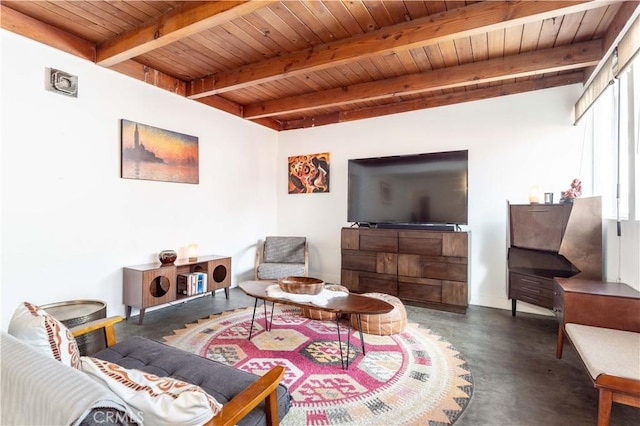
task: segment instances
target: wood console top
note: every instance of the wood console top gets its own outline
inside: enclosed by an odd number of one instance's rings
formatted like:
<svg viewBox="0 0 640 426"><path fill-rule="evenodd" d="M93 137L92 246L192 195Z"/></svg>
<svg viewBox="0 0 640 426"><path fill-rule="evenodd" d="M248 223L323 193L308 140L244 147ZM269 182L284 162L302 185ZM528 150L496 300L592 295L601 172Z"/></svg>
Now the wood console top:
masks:
<svg viewBox="0 0 640 426"><path fill-rule="evenodd" d="M581 293L593 295L601 295L611 297L622 297L640 299L640 292L629 286L627 284L614 282L603 282L591 280L572 278L554 278L558 283L562 287L564 291L569 292Z"/></svg>
<svg viewBox="0 0 640 426"><path fill-rule="evenodd" d="M204 256L200 256L196 258L187 258L177 259L174 263L170 264L163 265L159 262L136 265L131 266L127 266L126 269L130 269L139 271L143 271L154 270L159 268L168 267L176 267L188 265L195 265L201 263L223 259L229 258L229 256L215 255L206 255Z"/></svg>

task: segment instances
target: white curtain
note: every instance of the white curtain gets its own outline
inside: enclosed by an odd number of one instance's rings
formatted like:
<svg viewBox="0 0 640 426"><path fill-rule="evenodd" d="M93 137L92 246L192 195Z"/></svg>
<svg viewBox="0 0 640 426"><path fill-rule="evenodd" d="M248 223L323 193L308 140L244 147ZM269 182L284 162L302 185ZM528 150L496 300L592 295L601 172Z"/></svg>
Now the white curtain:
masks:
<svg viewBox="0 0 640 426"><path fill-rule="evenodd" d="M639 202L640 198L640 162L639 158L640 142L640 63L637 57L624 72L619 75L598 99L588 113L593 145L593 193L603 195L603 213L605 218L620 220L640 220Z"/></svg>

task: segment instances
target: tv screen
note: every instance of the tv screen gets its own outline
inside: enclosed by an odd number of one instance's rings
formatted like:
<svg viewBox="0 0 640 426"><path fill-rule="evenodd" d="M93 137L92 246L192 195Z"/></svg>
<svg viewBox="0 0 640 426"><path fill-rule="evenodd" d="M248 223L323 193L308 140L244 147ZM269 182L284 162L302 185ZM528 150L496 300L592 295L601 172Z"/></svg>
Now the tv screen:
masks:
<svg viewBox="0 0 640 426"><path fill-rule="evenodd" d="M468 150L360 159L351 159L348 163L348 222L371 225L384 224L467 224L467 200Z"/></svg>

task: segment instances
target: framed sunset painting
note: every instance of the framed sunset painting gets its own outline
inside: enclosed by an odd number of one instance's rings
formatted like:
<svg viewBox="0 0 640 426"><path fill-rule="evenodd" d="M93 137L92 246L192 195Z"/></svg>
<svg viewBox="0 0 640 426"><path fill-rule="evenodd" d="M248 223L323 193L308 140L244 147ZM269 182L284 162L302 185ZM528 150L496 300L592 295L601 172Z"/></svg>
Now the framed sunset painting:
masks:
<svg viewBox="0 0 640 426"><path fill-rule="evenodd" d="M121 119L121 135L122 155L121 178L199 184L199 160L198 137L187 135L123 119Z"/></svg>

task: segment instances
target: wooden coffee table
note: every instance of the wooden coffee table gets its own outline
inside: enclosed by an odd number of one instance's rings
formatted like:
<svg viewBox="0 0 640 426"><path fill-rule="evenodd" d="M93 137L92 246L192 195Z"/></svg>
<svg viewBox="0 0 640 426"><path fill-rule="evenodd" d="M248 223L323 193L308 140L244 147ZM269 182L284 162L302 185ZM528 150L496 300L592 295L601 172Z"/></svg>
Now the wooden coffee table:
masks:
<svg viewBox="0 0 640 426"><path fill-rule="evenodd" d="M270 332L274 305L278 303L336 313L336 323L341 359L342 369L348 369L349 363L349 350L351 331L351 320L348 321L348 328L346 352L346 357L343 352L341 335L339 322L339 318L342 313L356 316L360 337L363 356L366 355L365 344L362 331L361 320L361 315L382 314L390 312L393 308L392 305L382 300L360 295L348 293L346 295L329 299L325 305L318 305L311 303L301 302L297 302L287 299L270 297L267 293L266 289L275 283L260 281L246 281L239 284L240 289L248 295L254 297L255 301L249 337L249 341L252 336L252 332L258 301L264 300L265 329ZM268 318L267 311L267 302L272 302L271 314L271 318Z"/></svg>

